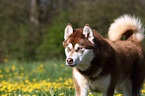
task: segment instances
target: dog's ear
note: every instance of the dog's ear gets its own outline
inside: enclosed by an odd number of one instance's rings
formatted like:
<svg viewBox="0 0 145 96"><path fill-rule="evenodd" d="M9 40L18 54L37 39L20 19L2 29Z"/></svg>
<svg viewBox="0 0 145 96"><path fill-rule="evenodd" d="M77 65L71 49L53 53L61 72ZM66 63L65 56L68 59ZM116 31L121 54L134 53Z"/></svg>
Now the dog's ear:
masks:
<svg viewBox="0 0 145 96"><path fill-rule="evenodd" d="M65 29L64 38L65 40L68 39L69 36L73 33L73 29L71 24L68 24Z"/></svg>
<svg viewBox="0 0 145 96"><path fill-rule="evenodd" d="M86 24L83 29L83 33L88 40L93 43L95 42L93 42L94 36L94 34L92 30L88 24Z"/></svg>

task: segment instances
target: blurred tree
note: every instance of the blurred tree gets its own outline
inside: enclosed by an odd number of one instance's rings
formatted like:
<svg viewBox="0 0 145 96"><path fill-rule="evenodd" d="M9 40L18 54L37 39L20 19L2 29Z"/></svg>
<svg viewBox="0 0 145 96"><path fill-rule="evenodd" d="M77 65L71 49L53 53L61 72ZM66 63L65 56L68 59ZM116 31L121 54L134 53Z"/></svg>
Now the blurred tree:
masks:
<svg viewBox="0 0 145 96"><path fill-rule="evenodd" d="M34 59L35 56L33 56L35 52L35 47L39 45L37 45L39 41L39 40L41 37L42 36L37 34L41 34L41 31L39 29L39 27L35 27L35 25L30 23L29 19L30 13L29 8L30 10L29 3L27 0L24 3L23 0L17 0L17 2L14 1L16 0L10 0L12 1L6 0L1 0L0 3L0 13L1 11L0 18L0 37L1 35L0 42L0 47L1 45L0 52L3 54L0 54L0 59L3 60L6 54L10 55L9 57L15 58L18 59ZM38 38L39 36L39 39Z"/></svg>
<svg viewBox="0 0 145 96"><path fill-rule="evenodd" d="M30 21L36 25L38 26L39 22L38 15L39 17L39 13L37 9L37 6L41 4L37 4L37 0L30 0L30 5L31 9L30 14Z"/></svg>
<svg viewBox="0 0 145 96"><path fill-rule="evenodd" d="M64 58L64 49L62 45L63 39L64 39L63 37L64 29L67 23L66 22L68 19L68 13L66 12L62 12L56 16L55 17L53 20L53 24L50 26L49 25L46 29L42 30L45 31L45 34L42 40L42 42L38 48L37 49L37 59L41 60L50 59L57 58L55 59L60 59Z"/></svg>
<svg viewBox="0 0 145 96"><path fill-rule="evenodd" d="M0 57L0 58L2 62L6 54L10 54L14 52L11 51L17 52L17 50L13 50L16 45L18 44L17 41L18 36L19 38L18 34L17 29L22 22L25 23L27 22L27 19L25 18L28 18L28 12L27 7L24 7L28 4L27 3L22 1L23 0L18 0L15 4L14 0L1 0L0 3L0 13L1 11L0 16L0 37L1 35L0 42L0 47L1 45L0 52L1 52Z"/></svg>

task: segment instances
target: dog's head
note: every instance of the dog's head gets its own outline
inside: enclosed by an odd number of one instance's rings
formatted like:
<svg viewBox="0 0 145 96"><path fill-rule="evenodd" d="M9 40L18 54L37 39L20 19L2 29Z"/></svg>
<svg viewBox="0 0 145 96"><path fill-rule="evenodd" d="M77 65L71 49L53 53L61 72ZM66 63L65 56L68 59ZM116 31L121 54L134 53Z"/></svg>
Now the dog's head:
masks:
<svg viewBox="0 0 145 96"><path fill-rule="evenodd" d="M94 45L94 34L92 30L89 26L90 25L85 25L84 28L80 28L80 29L73 30L72 26L69 24L68 24L65 29L64 38L65 39L63 43L64 48L65 46L66 61L66 65L68 65L72 67L76 66L81 67L85 67L89 66L90 63L94 57L94 51L93 53Z"/></svg>

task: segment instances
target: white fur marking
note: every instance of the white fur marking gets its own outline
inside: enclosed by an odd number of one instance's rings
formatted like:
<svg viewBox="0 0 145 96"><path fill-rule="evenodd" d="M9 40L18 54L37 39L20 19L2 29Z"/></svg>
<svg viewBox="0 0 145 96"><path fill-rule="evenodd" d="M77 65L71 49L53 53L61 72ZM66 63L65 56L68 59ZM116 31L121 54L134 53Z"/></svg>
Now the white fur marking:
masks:
<svg viewBox="0 0 145 96"><path fill-rule="evenodd" d="M74 55L76 59L76 62L79 63L76 67L81 70L84 71L88 69L90 65L92 60L93 60L94 56L94 53L92 49L85 49L84 47L84 52L82 53L77 53L76 51L75 55L76 53L76 56ZM78 61L77 62L77 60L78 60Z"/></svg>
<svg viewBox="0 0 145 96"><path fill-rule="evenodd" d="M76 45L75 43L75 48L77 51L78 46L79 47L81 46L77 43Z"/></svg>
<svg viewBox="0 0 145 96"><path fill-rule="evenodd" d="M75 70L74 69L74 74L76 81L77 79L78 84L82 90L81 89L81 94L84 93L86 93L80 96L87 96L85 95L89 88L93 90L97 90L96 89L99 91L103 92L107 92L107 90L109 86L111 80L111 76L109 75L102 77L94 81L92 80L88 80L90 79L86 78L78 72Z"/></svg>
<svg viewBox="0 0 145 96"><path fill-rule="evenodd" d="M68 58L71 52L68 52L68 48L72 49L73 47L73 46L70 42L67 47L65 49L65 53L67 58Z"/></svg>
<svg viewBox="0 0 145 96"><path fill-rule="evenodd" d="M71 50L73 47L74 46L70 43L69 42L68 46Z"/></svg>
<svg viewBox="0 0 145 96"><path fill-rule="evenodd" d="M102 71L102 68L99 68L95 74L93 76L94 78L99 76Z"/></svg>
<svg viewBox="0 0 145 96"><path fill-rule="evenodd" d="M106 92L109 86L111 80L111 76L109 75L102 77L94 81L89 81L89 84L90 88L94 90L97 89L102 92Z"/></svg>

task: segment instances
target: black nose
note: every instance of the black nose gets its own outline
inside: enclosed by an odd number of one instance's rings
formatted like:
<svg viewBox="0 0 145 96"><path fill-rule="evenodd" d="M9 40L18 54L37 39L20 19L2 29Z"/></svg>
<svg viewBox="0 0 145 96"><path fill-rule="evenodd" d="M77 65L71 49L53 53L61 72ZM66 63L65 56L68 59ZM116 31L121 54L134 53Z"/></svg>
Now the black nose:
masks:
<svg viewBox="0 0 145 96"><path fill-rule="evenodd" d="M73 59L72 58L68 58L67 61L68 65L72 65L73 63Z"/></svg>

